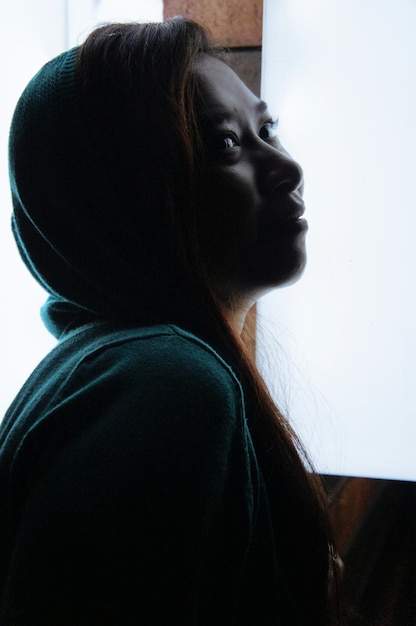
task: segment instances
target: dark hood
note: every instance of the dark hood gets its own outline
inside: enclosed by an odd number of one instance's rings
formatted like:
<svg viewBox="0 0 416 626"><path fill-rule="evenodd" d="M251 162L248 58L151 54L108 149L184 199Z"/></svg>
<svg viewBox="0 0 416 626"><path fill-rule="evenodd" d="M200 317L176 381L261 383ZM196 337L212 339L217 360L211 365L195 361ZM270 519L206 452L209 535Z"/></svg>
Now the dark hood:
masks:
<svg viewBox="0 0 416 626"><path fill-rule="evenodd" d="M9 165L13 207L12 228L22 259L36 280L51 294L54 307L61 301L70 304L60 308L73 312L77 310L94 316L117 318L153 317L149 310L174 300L174 278L165 271L169 263L158 264L153 253L154 241L139 238L132 230L126 215L125 203L108 165L94 141L84 111L76 76L77 47L60 55L45 65L27 86L16 107L10 132ZM162 235L168 239L169 232Z"/></svg>

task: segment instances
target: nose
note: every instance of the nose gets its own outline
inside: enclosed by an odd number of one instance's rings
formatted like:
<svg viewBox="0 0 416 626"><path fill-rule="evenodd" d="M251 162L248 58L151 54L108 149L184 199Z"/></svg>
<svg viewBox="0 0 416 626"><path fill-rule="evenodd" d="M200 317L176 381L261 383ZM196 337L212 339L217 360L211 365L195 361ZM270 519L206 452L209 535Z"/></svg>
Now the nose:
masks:
<svg viewBox="0 0 416 626"><path fill-rule="evenodd" d="M304 177L302 168L281 145L277 147L267 144L263 144L262 156L259 160L259 174L261 178L261 183L264 193L268 195L278 192L284 192L291 193L297 191L302 195L304 184Z"/></svg>

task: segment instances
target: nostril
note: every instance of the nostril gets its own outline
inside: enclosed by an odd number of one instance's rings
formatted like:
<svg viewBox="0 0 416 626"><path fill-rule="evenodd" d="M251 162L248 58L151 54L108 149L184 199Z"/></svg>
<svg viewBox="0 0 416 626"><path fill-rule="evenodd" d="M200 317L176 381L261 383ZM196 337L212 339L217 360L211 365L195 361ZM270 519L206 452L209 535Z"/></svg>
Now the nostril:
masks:
<svg viewBox="0 0 416 626"><path fill-rule="evenodd" d="M280 162L279 167L276 168L270 176L269 181L269 189L272 194L279 192L286 192L291 193L299 190L301 194L303 191L304 181L303 170L297 162L290 158L286 158L284 163Z"/></svg>

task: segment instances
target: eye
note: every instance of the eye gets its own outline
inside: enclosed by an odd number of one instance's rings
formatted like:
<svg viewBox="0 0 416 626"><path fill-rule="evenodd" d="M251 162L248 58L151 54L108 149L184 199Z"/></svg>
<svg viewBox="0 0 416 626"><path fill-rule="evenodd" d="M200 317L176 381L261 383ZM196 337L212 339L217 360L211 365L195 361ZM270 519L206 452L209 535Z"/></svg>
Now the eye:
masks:
<svg viewBox="0 0 416 626"><path fill-rule="evenodd" d="M278 120L269 120L264 123L261 127L259 133L259 137L265 141L277 138Z"/></svg>
<svg viewBox="0 0 416 626"><path fill-rule="evenodd" d="M240 145L236 134L230 131L226 131L226 132L219 134L216 138L213 143L214 150L219 152L223 152L234 148Z"/></svg>

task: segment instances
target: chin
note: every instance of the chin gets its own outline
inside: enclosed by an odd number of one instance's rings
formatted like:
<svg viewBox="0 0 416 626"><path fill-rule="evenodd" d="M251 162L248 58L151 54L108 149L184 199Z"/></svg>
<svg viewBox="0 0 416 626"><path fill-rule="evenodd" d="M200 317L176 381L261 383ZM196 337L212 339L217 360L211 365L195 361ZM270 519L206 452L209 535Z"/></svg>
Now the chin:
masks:
<svg viewBox="0 0 416 626"><path fill-rule="evenodd" d="M251 297L253 301L258 301L259 299L275 290L291 286L301 278L305 270L306 264L306 259L305 262L300 264L295 267L292 266L291 270L284 273L280 272L277 276L277 272L274 276L269 276L267 280L264 281L263 285L258 284L255 288L245 291L251 291L252 296Z"/></svg>
<svg viewBox="0 0 416 626"><path fill-rule="evenodd" d="M278 254L273 257L263 259L263 268L264 272L262 277L258 274L259 286L263 282L264 289L259 290L267 292L278 288L282 288L294 284L303 276L307 263L306 249L303 241L301 245L295 246L285 250L280 249Z"/></svg>
<svg viewBox="0 0 416 626"><path fill-rule="evenodd" d="M288 273L285 279L281 280L283 281L276 286L278 287L282 287L291 285L297 282L303 275L306 268L307 263L306 254L304 254L296 266L292 267Z"/></svg>

